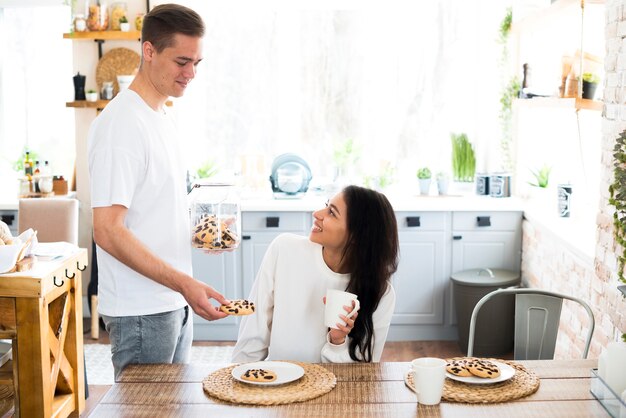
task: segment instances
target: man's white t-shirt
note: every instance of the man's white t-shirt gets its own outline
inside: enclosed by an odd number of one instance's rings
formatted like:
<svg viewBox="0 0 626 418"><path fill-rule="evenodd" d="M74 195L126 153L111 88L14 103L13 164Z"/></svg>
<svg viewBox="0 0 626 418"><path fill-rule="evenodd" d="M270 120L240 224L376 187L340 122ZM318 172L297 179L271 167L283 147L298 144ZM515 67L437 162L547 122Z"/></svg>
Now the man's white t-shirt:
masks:
<svg viewBox="0 0 626 418"><path fill-rule="evenodd" d="M349 336L342 345L332 345L327 337L328 328L324 323L324 308L323 299L327 289L345 290L350 278L349 274L334 273L324 262L321 245L311 242L307 237L290 234L282 234L272 241L266 253L248 298L256 304L256 312L252 315L242 317L237 342L234 348L232 361L237 363L266 360L292 360L316 363L323 362L339 363L354 362L349 355ZM372 361L379 362L383 351L395 305L395 291L390 283L373 314L373 334Z"/></svg>
<svg viewBox="0 0 626 418"><path fill-rule="evenodd" d="M128 209L124 224L136 237L154 253L175 268L187 274L192 275L189 219L186 192L185 170L181 160L177 142L177 131L171 118L168 114L151 109L136 92L127 89L120 92L94 121L90 128L88 138L88 156L91 181L91 208L121 205ZM98 268L98 312L108 316L127 316L144 315L175 310L185 306L186 302L182 295L138 273L97 246Z"/></svg>

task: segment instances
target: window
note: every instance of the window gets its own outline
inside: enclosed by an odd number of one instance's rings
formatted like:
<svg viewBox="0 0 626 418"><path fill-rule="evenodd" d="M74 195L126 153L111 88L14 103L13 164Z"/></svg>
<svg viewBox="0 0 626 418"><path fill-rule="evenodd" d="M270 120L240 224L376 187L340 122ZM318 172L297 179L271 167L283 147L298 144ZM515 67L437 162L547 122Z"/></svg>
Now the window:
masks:
<svg viewBox="0 0 626 418"><path fill-rule="evenodd" d="M191 87L175 105L188 149L188 163L191 168L213 158L225 169L241 170L239 156L260 155L266 160L265 173L273 157L285 152L295 152L305 157L318 181L321 176L331 180L334 173L333 151L336 144L351 138L361 151L361 158L350 174L361 180L365 175L376 175L387 163L396 168L396 177L414 181L417 166L429 165L433 171L450 170L450 132L466 132L475 145L482 170L498 170L499 130L498 112L500 85L498 71L499 48L496 41L499 24L505 14L505 6L486 1L388 2L343 2L340 9L332 2L312 9L309 2L273 2L271 6L225 7L215 2L195 2L190 5L202 14L207 26L204 48L204 60Z"/></svg>
<svg viewBox="0 0 626 418"><path fill-rule="evenodd" d="M3 180L0 194L13 196L17 194L17 174L12 168L15 161L23 157L23 151L25 147L36 153L41 161L49 160L54 174L62 174L70 179L74 169L75 139L74 110L65 108L65 101L72 100L73 93L72 74L72 52L71 43L64 40L61 35L69 29L70 9L66 6L0 7L0 176Z"/></svg>

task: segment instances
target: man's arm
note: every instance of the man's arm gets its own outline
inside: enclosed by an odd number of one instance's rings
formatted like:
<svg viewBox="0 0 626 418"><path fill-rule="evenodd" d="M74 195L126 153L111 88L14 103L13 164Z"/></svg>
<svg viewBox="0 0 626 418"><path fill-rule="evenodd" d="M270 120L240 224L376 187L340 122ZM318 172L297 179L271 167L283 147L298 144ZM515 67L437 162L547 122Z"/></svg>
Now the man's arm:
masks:
<svg viewBox="0 0 626 418"><path fill-rule="evenodd" d="M169 288L182 294L196 314L209 321L223 318L227 315L219 310L210 303L209 299L213 298L222 305L230 302L211 287L174 268L155 254L140 241L123 223L128 209L120 205L114 205L109 207L99 207L93 209L94 239L98 246L121 262L137 272Z"/></svg>

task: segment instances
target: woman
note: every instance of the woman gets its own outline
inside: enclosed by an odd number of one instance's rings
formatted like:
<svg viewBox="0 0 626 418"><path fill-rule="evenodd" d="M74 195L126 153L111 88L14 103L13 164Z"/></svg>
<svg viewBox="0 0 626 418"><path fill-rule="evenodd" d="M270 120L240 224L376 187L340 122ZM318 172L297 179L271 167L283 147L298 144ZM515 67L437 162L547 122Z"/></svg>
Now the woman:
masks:
<svg viewBox="0 0 626 418"><path fill-rule="evenodd" d="M237 363L264 360L292 360L310 362L379 362L381 356L395 305L395 293L389 279L397 269L398 247L398 231L394 212L386 197L375 191L355 186L348 186L328 202L325 208L313 213L314 221L309 238L290 234L282 234L271 243L265 255L249 297L257 306L256 314L245 317L241 322L238 339L233 354L233 361ZM324 326L324 297L327 289L338 289L357 294L360 304L359 312L349 318L345 317L354 307L345 305L346 314L338 317L338 330Z"/></svg>

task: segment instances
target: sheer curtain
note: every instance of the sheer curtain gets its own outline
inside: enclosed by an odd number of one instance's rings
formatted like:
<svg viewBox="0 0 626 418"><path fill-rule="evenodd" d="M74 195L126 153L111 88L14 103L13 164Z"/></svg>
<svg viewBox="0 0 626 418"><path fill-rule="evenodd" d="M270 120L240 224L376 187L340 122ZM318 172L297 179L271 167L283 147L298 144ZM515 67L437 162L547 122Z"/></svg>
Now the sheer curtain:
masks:
<svg viewBox="0 0 626 418"><path fill-rule="evenodd" d="M266 8L256 5L223 7L217 2L195 2L190 4L204 16L208 30L204 45L204 57L195 80L185 97L174 106L184 129L185 141L193 151L187 155L190 168L208 160L215 160L226 171L241 172L240 155L262 156L266 171L273 157L284 152L297 152L305 157L318 177L332 178L335 167L332 156L336 144L351 139L360 151L360 159L351 169L356 179L375 174L385 165L394 167L396 180L413 179L418 166L429 165L433 171L450 170L450 132L466 132L477 149L479 170L498 170L499 129L498 118L500 82L498 71L499 47L496 42L499 24L505 14L505 4L489 1L440 0L412 2L344 2L337 4L325 2L309 8L306 2L271 2Z"/></svg>

